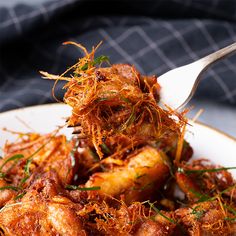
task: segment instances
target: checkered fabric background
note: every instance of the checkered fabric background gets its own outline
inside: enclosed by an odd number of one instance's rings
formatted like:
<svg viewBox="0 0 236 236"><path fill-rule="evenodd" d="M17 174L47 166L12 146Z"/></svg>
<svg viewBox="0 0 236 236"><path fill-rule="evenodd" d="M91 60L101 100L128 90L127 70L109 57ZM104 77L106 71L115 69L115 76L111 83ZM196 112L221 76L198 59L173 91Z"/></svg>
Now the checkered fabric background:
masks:
<svg viewBox="0 0 236 236"><path fill-rule="evenodd" d="M15 4L8 4L0 2L0 111L31 105L53 102L51 94L52 82L41 79L38 71L42 70L57 74L63 72L68 66L73 64L82 54L78 49L72 46L62 46L62 42L70 40L82 43L89 49L103 39L103 46L98 50L98 54L108 55L113 63L119 63L123 62L133 64L144 74L155 74L159 75L171 69L196 60L205 55L236 41L236 0L171 0L139 1L117 0L112 1L58 0L14 0ZM236 106L236 54L216 64L205 73L194 98L196 100L209 100ZM63 92L59 86L57 90L58 97L62 97Z"/></svg>

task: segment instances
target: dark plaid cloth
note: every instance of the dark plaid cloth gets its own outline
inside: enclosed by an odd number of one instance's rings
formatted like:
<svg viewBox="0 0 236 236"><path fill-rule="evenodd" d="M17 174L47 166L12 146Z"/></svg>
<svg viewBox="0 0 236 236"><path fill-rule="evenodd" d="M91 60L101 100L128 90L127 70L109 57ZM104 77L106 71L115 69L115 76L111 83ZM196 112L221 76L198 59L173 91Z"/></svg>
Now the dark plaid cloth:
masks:
<svg viewBox="0 0 236 236"><path fill-rule="evenodd" d="M68 66L73 64L83 53L73 46L62 46L62 42L70 40L82 43L89 49L103 39L103 44L97 53L109 56L113 63L125 62L135 65L143 74L155 74L160 75L168 70L196 60L209 53L236 41L236 0L165 0L145 1L111 0L106 2L97 0L92 1L74 0L18 0L16 4L11 6L0 0L0 111L31 105L40 104L54 101L51 96L52 82L41 79L38 71L42 70L57 74L63 72ZM195 96L196 101L204 99L236 106L236 54L216 64L205 73ZM57 92L59 97L62 97L63 91L58 87Z"/></svg>

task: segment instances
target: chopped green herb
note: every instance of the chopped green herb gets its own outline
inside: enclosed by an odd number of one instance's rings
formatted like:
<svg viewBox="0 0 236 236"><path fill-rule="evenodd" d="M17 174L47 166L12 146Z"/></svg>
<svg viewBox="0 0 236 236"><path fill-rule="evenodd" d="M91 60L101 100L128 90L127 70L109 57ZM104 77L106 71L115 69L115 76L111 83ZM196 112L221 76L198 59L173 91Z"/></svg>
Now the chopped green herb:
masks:
<svg viewBox="0 0 236 236"><path fill-rule="evenodd" d="M195 195L200 197L200 198L197 202L213 201L213 200L217 199L218 196L220 196L225 193L236 187L236 185L232 185L234 186L231 186L220 192L215 196L211 197L207 195L204 195L195 191L191 189L190 190L191 192L195 194Z"/></svg>
<svg viewBox="0 0 236 236"><path fill-rule="evenodd" d="M24 184L29 178L29 176L25 176L25 177L21 179L21 187L23 183Z"/></svg>
<svg viewBox="0 0 236 236"><path fill-rule="evenodd" d="M26 193L25 192L23 193L19 194L13 199L16 200L21 199Z"/></svg>
<svg viewBox="0 0 236 236"><path fill-rule="evenodd" d="M201 202L208 201L211 197L208 195L202 194L193 189L190 188L189 191L194 194L197 198L199 198L197 202Z"/></svg>
<svg viewBox="0 0 236 236"><path fill-rule="evenodd" d="M111 151L105 143L102 143L101 146L103 153L107 154L111 154Z"/></svg>
<svg viewBox="0 0 236 236"><path fill-rule="evenodd" d="M162 213L159 209L155 207L154 203L151 203L148 199L147 203L149 204L150 208L154 210L156 213L160 215L164 218L170 222L174 224L178 224L177 223L175 220L168 217Z"/></svg>
<svg viewBox="0 0 236 236"><path fill-rule="evenodd" d="M134 110L134 108L132 108L132 111L129 117L121 126L120 130L122 131L126 129L135 121L136 117Z"/></svg>
<svg viewBox="0 0 236 236"><path fill-rule="evenodd" d="M83 71L87 70L88 68L88 63L85 63L80 69Z"/></svg>
<svg viewBox="0 0 236 236"><path fill-rule="evenodd" d="M21 189L20 187L12 186L8 185L10 186L6 186L0 187L0 191L3 190L11 189L12 190L17 191Z"/></svg>
<svg viewBox="0 0 236 236"><path fill-rule="evenodd" d="M208 169L192 170L185 170L182 168L178 168L178 172L184 173L186 174L190 174L199 173L199 174L207 172L217 172L226 170L235 169L236 169L236 167L224 167L220 168Z"/></svg>
<svg viewBox="0 0 236 236"><path fill-rule="evenodd" d="M54 135L51 136L48 141L41 146L27 158L26 163L24 167L24 170L25 176L21 181L21 185L26 182L26 181L30 176L30 164L31 164L33 160L33 156L35 155L45 147L55 136L57 134L59 130L57 130Z"/></svg>
<svg viewBox="0 0 236 236"><path fill-rule="evenodd" d="M4 161L0 168L0 172L2 169L8 162L13 161L14 161L24 158L24 155L20 154L18 154L11 156L11 157Z"/></svg>
<svg viewBox="0 0 236 236"><path fill-rule="evenodd" d="M41 146L27 158L27 160L30 159L45 147L56 135L59 131L60 130L57 130L54 135L51 136L48 141Z"/></svg>
<svg viewBox="0 0 236 236"><path fill-rule="evenodd" d="M5 178L6 174L2 172L0 172L0 178Z"/></svg>
<svg viewBox="0 0 236 236"><path fill-rule="evenodd" d="M110 63L109 62L109 57L102 55L98 57L93 60L90 64L92 66L98 65L104 62ZM88 61L87 63L86 63L81 67L79 68L84 71L88 69L89 65Z"/></svg>
<svg viewBox="0 0 236 236"><path fill-rule="evenodd" d="M132 103L131 102L129 99L122 96L120 97L124 102L128 103Z"/></svg>
<svg viewBox="0 0 236 236"><path fill-rule="evenodd" d="M198 205L196 206L192 209L192 210L191 214L195 215L195 219L199 220L197 219L199 219L203 216L204 212L204 210L196 210L201 206Z"/></svg>
<svg viewBox="0 0 236 236"><path fill-rule="evenodd" d="M235 183L234 185L231 186L220 192L219 195L221 195L227 192L236 187Z"/></svg>
<svg viewBox="0 0 236 236"><path fill-rule="evenodd" d="M138 179L139 179L147 175L146 173L144 174L136 174L135 178Z"/></svg>
<svg viewBox="0 0 236 236"><path fill-rule="evenodd" d="M66 189L70 190L74 190L87 191L96 190L100 190L101 189L100 186L88 187L81 187L74 185L68 185L67 184Z"/></svg>
<svg viewBox="0 0 236 236"><path fill-rule="evenodd" d="M229 221L236 221L236 218L225 217L224 220Z"/></svg>
<svg viewBox="0 0 236 236"><path fill-rule="evenodd" d="M94 101L99 102L100 102L108 100L108 98L106 97L103 97L99 98Z"/></svg>
<svg viewBox="0 0 236 236"><path fill-rule="evenodd" d="M53 136L48 140L49 141L45 143L40 147L33 153L26 159L30 159L34 156L40 151L51 141L54 136Z"/></svg>
<svg viewBox="0 0 236 236"><path fill-rule="evenodd" d="M135 112L134 114L134 110L133 108L130 116L126 122L125 123L126 126L128 127L129 126L135 121L136 117Z"/></svg>
<svg viewBox="0 0 236 236"><path fill-rule="evenodd" d="M32 164L32 159L28 159L24 168L24 171L26 175L30 175L30 168L29 170L30 166L31 162Z"/></svg>
<svg viewBox="0 0 236 236"><path fill-rule="evenodd" d="M236 216L236 210L229 206L225 204L222 205L226 208L232 213Z"/></svg>
<svg viewBox="0 0 236 236"><path fill-rule="evenodd" d="M32 162L32 158L27 160L25 165L24 168L25 177L21 180L21 185L27 181L27 180L30 176L30 165Z"/></svg>
<svg viewBox="0 0 236 236"><path fill-rule="evenodd" d="M94 59L94 61L92 63L93 66L99 64L103 63L104 62L110 63L109 62L109 57L102 55Z"/></svg>

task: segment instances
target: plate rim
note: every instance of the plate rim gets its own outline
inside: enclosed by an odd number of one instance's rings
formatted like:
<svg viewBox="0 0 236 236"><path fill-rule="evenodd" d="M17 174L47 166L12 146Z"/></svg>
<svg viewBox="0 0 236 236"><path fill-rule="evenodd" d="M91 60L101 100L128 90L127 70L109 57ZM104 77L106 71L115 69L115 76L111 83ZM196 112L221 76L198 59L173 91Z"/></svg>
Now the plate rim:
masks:
<svg viewBox="0 0 236 236"><path fill-rule="evenodd" d="M68 107L70 106L63 103L47 103L45 104L41 104L29 106L18 108L2 112L0 112L0 118L3 115L17 112L23 110L38 109L42 107L44 108L54 106L68 106ZM194 122L190 119L188 119L191 123L192 124L196 123L197 124L205 128L215 132L234 142L236 143L236 137L233 136L224 132L219 129L212 126L204 123L205 122L195 121Z"/></svg>

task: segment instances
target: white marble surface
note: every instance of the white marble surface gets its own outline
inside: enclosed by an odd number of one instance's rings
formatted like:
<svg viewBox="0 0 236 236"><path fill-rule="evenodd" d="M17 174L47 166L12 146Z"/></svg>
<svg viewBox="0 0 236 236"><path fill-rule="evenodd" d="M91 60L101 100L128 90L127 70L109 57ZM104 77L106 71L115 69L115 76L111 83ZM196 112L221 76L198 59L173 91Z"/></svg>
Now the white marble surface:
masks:
<svg viewBox="0 0 236 236"><path fill-rule="evenodd" d="M204 111L197 120L206 124L210 126L218 129L236 138L236 107L231 106L227 106L209 102L203 101L196 101L194 100L189 104L194 106L194 109L189 112L188 117L193 118L200 109L204 109Z"/></svg>

